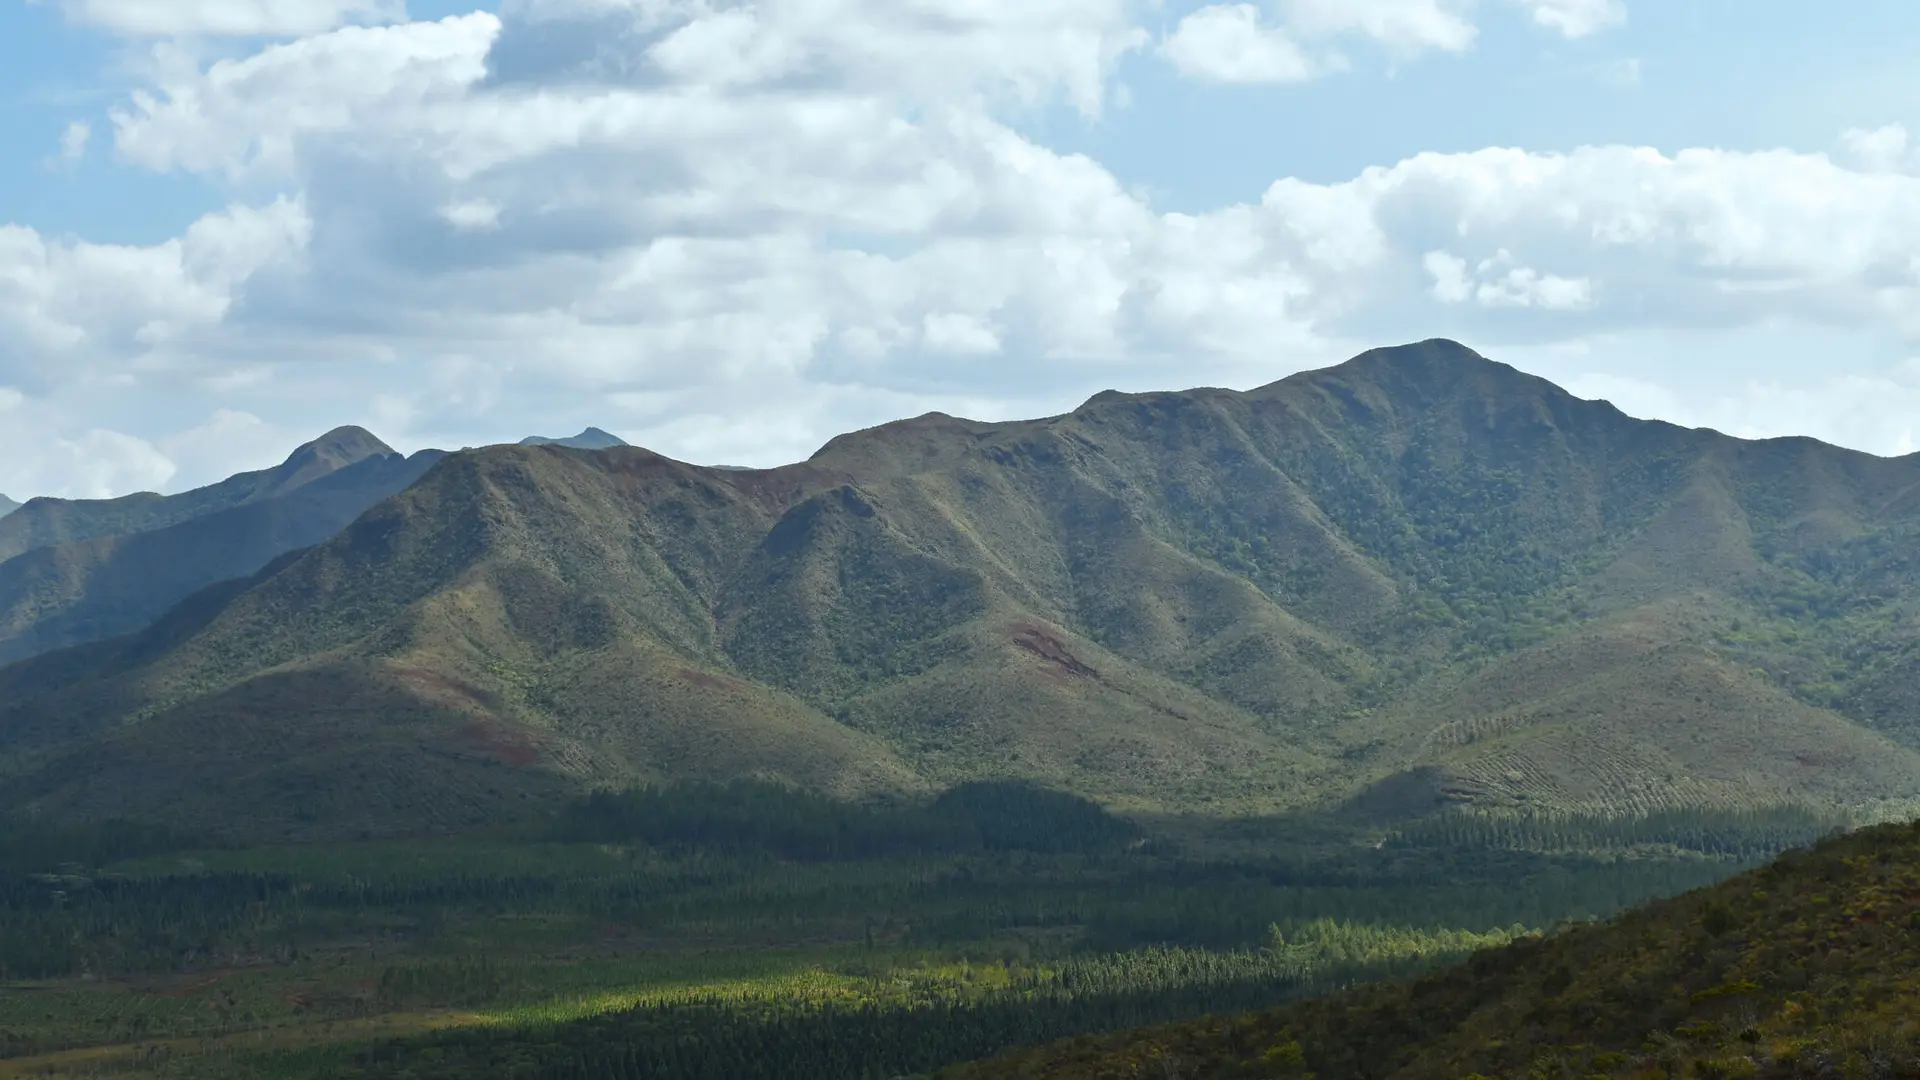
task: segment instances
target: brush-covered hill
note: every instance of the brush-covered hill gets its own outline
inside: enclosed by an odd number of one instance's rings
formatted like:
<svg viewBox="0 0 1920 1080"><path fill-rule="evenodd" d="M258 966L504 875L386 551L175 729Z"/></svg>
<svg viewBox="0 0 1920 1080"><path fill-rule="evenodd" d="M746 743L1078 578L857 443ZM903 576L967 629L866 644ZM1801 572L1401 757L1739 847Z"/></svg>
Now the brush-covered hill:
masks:
<svg viewBox="0 0 1920 1080"><path fill-rule="evenodd" d="M279 555L327 540L375 503L411 485L442 455L441 451L423 451L410 457L392 453L363 457L285 491L158 528L37 548L0 563L0 665L58 648L122 635L143 629L188 596L218 582L251 575Z"/></svg>
<svg viewBox="0 0 1920 1080"><path fill-rule="evenodd" d="M1594 925L1481 952L1459 966L1416 981L1367 987L1245 1016L1219 1018L1017 1052L996 1060L944 1071L940 1080L1076 1080L1294 1078L1400 1080L1542 1077L1899 1077L1920 1073L1920 825L1882 826L1784 856L1761 870Z"/></svg>
<svg viewBox="0 0 1920 1080"><path fill-rule="evenodd" d="M269 469L238 474L218 483L170 496L147 492L104 500L73 500L45 497L32 499L15 511L0 518L0 562L30 550L84 540L150 531L223 510L282 495L367 458L391 456L395 452L363 428L342 426L296 449L284 463Z"/></svg>
<svg viewBox="0 0 1920 1080"><path fill-rule="evenodd" d="M934 414L836 438L806 463L768 471L697 468L635 448L492 447L450 456L327 542L192 598L141 634L0 668L0 804L71 816L150 815L207 823L300 833L454 827L531 809L584 786L647 779L770 777L841 794L908 794L974 778L1027 778L1095 796L1122 810L1239 814L1340 802L1361 819L1391 820L1450 807L1615 814L1678 806L1847 805L1920 796L1920 733L1905 706L1916 646L1920 459L1887 460L1798 439L1751 442L1631 417L1440 340L1380 351L1254 390L1097 395L1072 414L992 425Z"/></svg>

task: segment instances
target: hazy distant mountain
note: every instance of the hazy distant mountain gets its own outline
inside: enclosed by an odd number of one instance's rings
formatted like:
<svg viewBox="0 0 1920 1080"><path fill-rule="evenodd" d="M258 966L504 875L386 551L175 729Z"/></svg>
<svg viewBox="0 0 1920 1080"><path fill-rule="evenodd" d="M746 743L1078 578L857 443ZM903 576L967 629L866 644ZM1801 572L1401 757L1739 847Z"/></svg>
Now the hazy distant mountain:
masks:
<svg viewBox="0 0 1920 1080"><path fill-rule="evenodd" d="M451 456L322 544L191 598L143 633L0 668L0 807L30 803L59 816L139 814L262 832L324 834L466 826L514 815L599 783L757 775L842 793L916 791L982 776L1037 779L1130 808L1229 814L1320 804L1383 820L1457 804L1616 815L1675 807L1856 803L1919 796L1920 459L1885 460L1797 438L1756 442L1630 418L1446 341L1376 351L1257 389L1097 395L1066 416L997 425L933 414L835 438L808 462L763 472L699 468L631 447L577 455L504 445Z"/></svg>
<svg viewBox="0 0 1920 1080"><path fill-rule="evenodd" d="M597 450L628 446L623 440L596 427L588 427L577 435L565 438L547 438L539 436L530 436L521 440L519 445L527 446L554 445L577 449Z"/></svg>
<svg viewBox="0 0 1920 1080"><path fill-rule="evenodd" d="M285 462L274 468L236 475L218 483L171 496L146 492L105 500L32 499L0 520L0 562L29 550L77 541L149 531L225 509L284 494L368 457L393 455L395 451L359 427L342 427L296 449Z"/></svg>
<svg viewBox="0 0 1920 1080"><path fill-rule="evenodd" d="M3 518L19 508L21 504L0 493L0 518Z"/></svg>
<svg viewBox="0 0 1920 1080"><path fill-rule="evenodd" d="M0 665L53 649L140 631L190 594L215 583L252 574L286 552L316 544L334 535L369 507L415 482L444 452L429 449L408 457L393 453L369 456L313 478L289 491L146 531L37 548L0 563Z"/></svg>

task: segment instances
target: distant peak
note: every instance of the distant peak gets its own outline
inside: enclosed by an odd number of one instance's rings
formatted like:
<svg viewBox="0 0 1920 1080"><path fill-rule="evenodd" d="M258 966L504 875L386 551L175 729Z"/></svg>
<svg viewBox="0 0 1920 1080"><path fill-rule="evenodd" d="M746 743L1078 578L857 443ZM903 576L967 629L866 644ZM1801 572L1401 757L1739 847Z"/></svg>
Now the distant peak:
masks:
<svg viewBox="0 0 1920 1080"><path fill-rule="evenodd" d="M1343 386L1348 393L1363 386L1405 405L1424 407L1459 396L1566 394L1553 384L1483 355L1455 340L1435 338L1409 344L1371 349L1333 367L1300 372L1248 393L1258 396L1287 392L1287 388L1310 386Z"/></svg>
<svg viewBox="0 0 1920 1080"><path fill-rule="evenodd" d="M18 509L21 504L15 501L3 494L0 494L0 518Z"/></svg>
<svg viewBox="0 0 1920 1080"><path fill-rule="evenodd" d="M549 445L588 450L597 450L628 446L624 440L596 427L589 426L577 435L564 438L551 438L539 436L529 436L521 440L519 444L526 446L544 446Z"/></svg>
<svg viewBox="0 0 1920 1080"><path fill-rule="evenodd" d="M1353 358L1349 363L1361 366L1381 366L1430 368L1438 366L1476 366L1494 363L1464 344L1446 338L1433 338L1410 344L1375 348Z"/></svg>
<svg viewBox="0 0 1920 1080"><path fill-rule="evenodd" d="M335 428L296 449L288 458L289 465L307 454L339 465L349 464L370 457L392 455L396 451L362 427L349 425Z"/></svg>

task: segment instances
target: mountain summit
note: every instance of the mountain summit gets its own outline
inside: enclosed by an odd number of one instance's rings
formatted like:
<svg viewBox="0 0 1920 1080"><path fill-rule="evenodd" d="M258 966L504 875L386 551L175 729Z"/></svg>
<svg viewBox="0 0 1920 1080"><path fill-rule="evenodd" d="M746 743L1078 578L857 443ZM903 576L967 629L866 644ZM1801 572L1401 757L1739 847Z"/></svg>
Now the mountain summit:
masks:
<svg viewBox="0 0 1920 1080"><path fill-rule="evenodd" d="M1919 656L1905 614L1920 604L1911 555L1920 532L1920 460L1886 460L1801 439L1751 442L1629 417L1449 342L1420 342L1253 389L1098 395L1065 416L987 425L934 414L839 437L808 461L767 471L700 468L627 446L585 455L503 445L450 456L322 544L191 598L139 635L0 668L0 784L0 802L76 817L137 814L306 835L466 827L608 782L756 776L842 793L913 792L986 776L1043 781L1131 809L1233 815L1314 806L1391 822L1458 806L1524 813L1643 814L1671 807L1850 806L1920 796Z"/></svg>
<svg viewBox="0 0 1920 1080"><path fill-rule="evenodd" d="M11 513L19 508L21 504L9 498L3 494L0 494L0 517L4 517Z"/></svg>
<svg viewBox="0 0 1920 1080"><path fill-rule="evenodd" d="M538 436L530 436L521 440L519 445L528 446L553 445L576 449L599 450L629 445L621 439L596 427L588 427L575 436L563 438L549 438Z"/></svg>

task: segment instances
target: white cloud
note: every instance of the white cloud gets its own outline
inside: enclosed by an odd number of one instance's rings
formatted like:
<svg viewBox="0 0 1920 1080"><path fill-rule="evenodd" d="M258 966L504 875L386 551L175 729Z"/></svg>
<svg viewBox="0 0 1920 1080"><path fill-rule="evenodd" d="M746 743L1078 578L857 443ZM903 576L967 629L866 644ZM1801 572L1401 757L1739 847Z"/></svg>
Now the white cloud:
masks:
<svg viewBox="0 0 1920 1080"><path fill-rule="evenodd" d="M67 164L76 163L84 157L91 135L91 126L82 120L69 123L63 133L60 142L60 158Z"/></svg>
<svg viewBox="0 0 1920 1080"><path fill-rule="evenodd" d="M1479 263L1474 274L1468 275L1466 260L1442 251L1427 252L1422 258L1422 266L1433 279L1432 295L1445 304L1459 304L1471 299L1488 308L1512 307L1567 311L1585 308L1593 303L1593 284L1585 278L1568 278L1539 272L1529 267L1515 266L1510 252L1502 249Z"/></svg>
<svg viewBox="0 0 1920 1080"><path fill-rule="evenodd" d="M1849 129L1841 135L1842 158L1856 168L1870 172L1920 172L1920 147L1915 147L1906 128L1899 124L1890 124L1874 129Z"/></svg>
<svg viewBox="0 0 1920 1080"><path fill-rule="evenodd" d="M1207 6L1185 16L1159 50L1183 75L1208 81L1227 83L1304 82L1320 73L1317 65L1283 27L1264 25L1259 9L1250 3Z"/></svg>
<svg viewBox="0 0 1920 1080"><path fill-rule="evenodd" d="M1624 23L1627 19L1627 10L1623 0L1511 0L1528 12L1536 25L1556 31L1568 38L1581 38Z"/></svg>
<svg viewBox="0 0 1920 1080"><path fill-rule="evenodd" d="M1347 69L1348 60L1334 48L1342 39L1370 41L1399 61L1431 52L1464 53L1473 47L1478 37L1471 0L1266 0L1267 11L1249 2L1208 5L1186 14L1160 47L1160 54L1185 76L1209 82L1247 84L1300 82ZM1573 39L1625 22L1626 8L1622 0L1511 0L1538 26ZM1607 76L1615 82L1638 82L1638 62L1630 60L1607 69Z"/></svg>
<svg viewBox="0 0 1920 1080"><path fill-rule="evenodd" d="M118 34L137 37L163 37L182 36L291 37L321 32L344 24L382 22L405 18L402 0L61 0L61 6L70 20Z"/></svg>
<svg viewBox="0 0 1920 1080"><path fill-rule="evenodd" d="M483 198L475 198L446 204L440 208L440 215L456 229L472 231L485 231L497 229L502 208L498 204Z"/></svg>
<svg viewBox="0 0 1920 1080"><path fill-rule="evenodd" d="M295 446L322 433L316 424L311 431L282 429L249 412L230 408L216 408L199 425L158 438L158 449L176 470L176 476L189 485L209 482L240 471L268 468L282 461Z"/></svg>
<svg viewBox="0 0 1920 1080"><path fill-rule="evenodd" d="M174 243L129 249L53 240L25 228L0 229L0 379L41 403L169 387L228 411L146 434L187 478L214 466L179 429L225 424L286 439L356 416L394 443L457 445L594 423L685 457L759 464L803 455L834 431L933 408L1003 417L1064 407L1103 385L1251 384L1383 342L1445 332L1496 351L1670 327L1851 326L1920 341L1920 178L1877 165L1906 151L1890 134L1849 137L1853 155L1600 146L1554 154L1505 149L1415 155L1335 182L1276 181L1256 203L1185 215L1158 212L1092 157L1053 150L1017 127L1035 101L1093 110L1114 99L1115 64L1138 41L1124 4L988 0L793 0L756 5L554 0L436 22L339 30L173 74L114 114L115 143L128 161L289 191L284 201L210 217ZM1204 19L1290 38L1322 64L1343 41L1370 39L1399 54L1471 47L1473 27L1444 3L1300 1L1264 22L1247 6L1205 8L1161 45L1169 60L1220 78L1273 76L1275 60L1206 44Z"/></svg>
<svg viewBox="0 0 1920 1080"><path fill-rule="evenodd" d="M1432 50L1461 53L1472 46L1478 30L1456 9L1463 6L1446 0L1279 0L1288 27L1304 37L1362 36L1378 43L1395 55L1406 57Z"/></svg>
<svg viewBox="0 0 1920 1080"><path fill-rule="evenodd" d="M236 178L261 173L296 179L295 147L317 136L358 136L369 151L380 153L379 138L393 135L391 119L413 127L417 137L433 137L434 109L459 102L461 94L484 76L487 52L500 26L495 15L478 13L432 22L383 27L354 27L270 47L243 59L218 61L206 69L181 72L152 91L136 91L127 106L112 113L117 150L129 161L159 171L221 172Z"/></svg>
<svg viewBox="0 0 1920 1080"><path fill-rule="evenodd" d="M1768 438L1796 434L1893 455L1914 453L1920 428L1920 364L1911 362L1882 370L1851 374L1811 372L1810 377L1790 385L1774 378L1736 378L1724 380L1703 392L1683 393L1649 379L1590 371L1564 380L1567 388L1579 396L1608 400L1630 415L1668 420L1686 426L1711 428L1740 438Z"/></svg>
<svg viewBox="0 0 1920 1080"><path fill-rule="evenodd" d="M49 413L16 389L0 386L0 490L21 501L39 495L85 498L109 497L139 490L156 490L166 485L176 471L166 456L145 440L119 432L88 426L82 417L67 412Z"/></svg>
<svg viewBox="0 0 1920 1080"><path fill-rule="evenodd" d="M180 238L144 248L49 239L21 226L0 226L0 379L46 383L115 370L124 379L130 364L189 334L220 325L245 282L261 271L292 260L308 240L310 223L301 204L282 198L262 208L237 207L198 219Z"/></svg>
<svg viewBox="0 0 1920 1080"><path fill-rule="evenodd" d="M925 315L922 339L931 352L959 355L990 355L1000 351L1001 345L999 337L985 321L977 317L963 314L935 312Z"/></svg>

